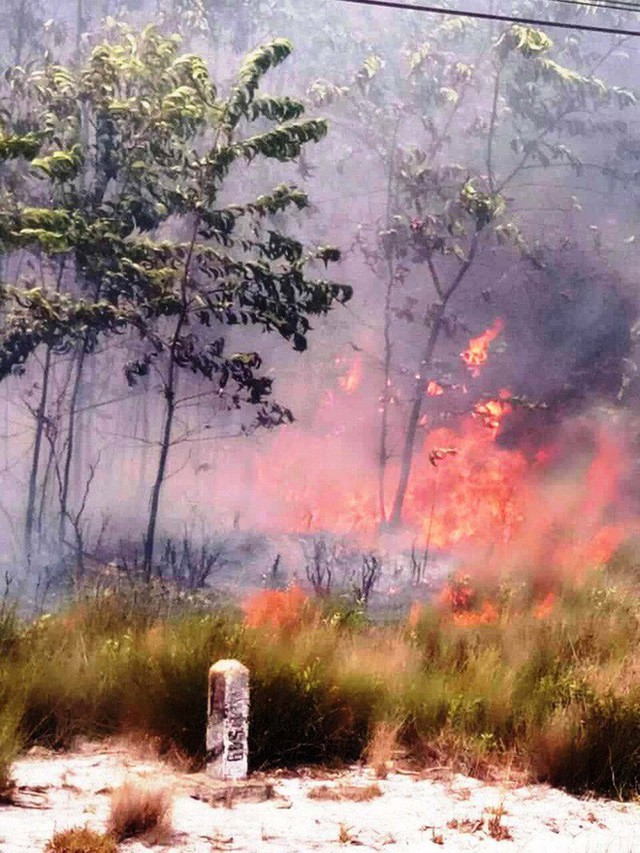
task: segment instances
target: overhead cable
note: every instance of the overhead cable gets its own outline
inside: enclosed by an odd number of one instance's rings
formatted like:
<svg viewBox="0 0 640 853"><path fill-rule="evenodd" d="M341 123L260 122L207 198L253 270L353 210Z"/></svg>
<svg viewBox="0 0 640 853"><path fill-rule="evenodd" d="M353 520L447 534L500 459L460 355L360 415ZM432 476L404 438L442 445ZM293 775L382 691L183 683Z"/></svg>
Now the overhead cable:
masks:
<svg viewBox="0 0 640 853"><path fill-rule="evenodd" d="M551 0L549 1L580 9L590 9L616 11L635 13L640 13L640 3L629 0Z"/></svg>
<svg viewBox="0 0 640 853"><path fill-rule="evenodd" d="M335 0L338 2L376 8L408 11L468 18L489 21L497 21L541 27L556 28L582 32L596 33L630 37L640 37L640 30L634 30L619 28L554 21L488 12L482 12L412 4L396 0Z"/></svg>

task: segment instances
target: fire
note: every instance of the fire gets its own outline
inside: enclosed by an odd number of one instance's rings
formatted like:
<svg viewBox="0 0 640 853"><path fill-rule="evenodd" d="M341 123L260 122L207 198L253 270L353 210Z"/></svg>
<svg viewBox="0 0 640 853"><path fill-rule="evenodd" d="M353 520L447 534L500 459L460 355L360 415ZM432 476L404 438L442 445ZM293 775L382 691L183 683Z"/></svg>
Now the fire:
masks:
<svg viewBox="0 0 640 853"><path fill-rule="evenodd" d="M497 318L493 325L477 338L471 339L467 349L460 354L460 356L470 370L474 377L478 377L480 367L486 363L488 358L488 352L490 345L495 339L504 329L504 324L501 318Z"/></svg>
<svg viewBox="0 0 640 853"><path fill-rule="evenodd" d="M552 613L555 607L556 601L556 595L554 591L550 591L535 609L534 612L535 619L542 620L548 618Z"/></svg>
<svg viewBox="0 0 640 853"><path fill-rule="evenodd" d="M514 410L508 400L510 393L507 389L500 392L500 399L494 400L489 400L482 403L478 403L474 408L474 415L481 418L485 426L491 429L498 430L505 415L509 414Z"/></svg>
<svg viewBox="0 0 640 853"><path fill-rule="evenodd" d="M425 608L423 603L419 602L413 602L410 608L407 618L407 624L413 631L417 628L424 613Z"/></svg>
<svg viewBox="0 0 640 853"><path fill-rule="evenodd" d="M338 379L339 386L346 394L353 394L358 390L362 381L363 368L361 356L356 356L353 361L347 373Z"/></svg>
<svg viewBox="0 0 640 853"><path fill-rule="evenodd" d="M485 624L491 624L497 621L500 615L498 608L490 601L486 600L479 611L466 611L453 613L452 620L457 627L467 627Z"/></svg>
<svg viewBox="0 0 640 853"><path fill-rule="evenodd" d="M629 465L621 428L588 416L568 420L539 446L530 440L520 448L502 443L503 429L513 416L517 400L509 389L471 403L470 412L439 412L439 405L420 417L411 472L402 511L402 527L393 543L416 542L437 559L443 552L455 560L461 575L482 579L483 588L504 575L530 580L542 615L550 609L550 592L556 593L567 581L579 582L587 571L605 564L638 526L628 514L623 485ZM244 483L237 490L244 501L242 523L273 533L349 537L356 548L380 545L382 503L388 516L399 477L404 424L399 406L389 417L389 457L386 463L384 490L379 487L378 422L369 415L379 406L379 383L365 381L366 366L358 354L353 359L337 358L338 380L330 394L315 394L312 427L299 421L263 436L243 458L243 475L258 499L247 502ZM460 620L493 621L499 608L465 589L444 592L452 598L446 605L450 613L471 613ZM294 604L290 611L279 595L265 594L265 598L247 603L247 623L296 621ZM482 337L472 340L462 359L472 369L485 364L490 344L504 326L499 318ZM424 390L429 397L466 389L431 379ZM466 595L474 603L462 607ZM230 480L220 488L234 488ZM302 593L290 592L292 600Z"/></svg>
<svg viewBox="0 0 640 853"><path fill-rule="evenodd" d="M310 612L311 604L307 595L298 587L292 587L286 590L263 590L252 595L244 602L245 624L251 628L270 628L276 631L289 633L300 628L305 618Z"/></svg>
<svg viewBox="0 0 640 853"><path fill-rule="evenodd" d="M460 627L467 627L484 624L490 624L497 621L501 615L499 609L490 599L484 599L479 611L474 609L477 596L472 586L470 576L455 575L444 587L438 599L438 604L444 611L450 613L452 623Z"/></svg>
<svg viewBox="0 0 640 853"><path fill-rule="evenodd" d="M407 521L419 528L425 540L436 549L449 550L463 543L490 544L508 539L523 517L522 485L530 468L527 458L518 451L504 450L496 443L499 428L487 429L481 419L471 417L462 421L458 429L440 428L428 433L414 462L414 473L405 504L405 514Z"/></svg>
<svg viewBox="0 0 640 853"><path fill-rule="evenodd" d="M447 583L441 592L439 598L439 604L455 613L465 612L471 609L475 599L475 592L471 585L471 580L469 576L464 576L456 575Z"/></svg>

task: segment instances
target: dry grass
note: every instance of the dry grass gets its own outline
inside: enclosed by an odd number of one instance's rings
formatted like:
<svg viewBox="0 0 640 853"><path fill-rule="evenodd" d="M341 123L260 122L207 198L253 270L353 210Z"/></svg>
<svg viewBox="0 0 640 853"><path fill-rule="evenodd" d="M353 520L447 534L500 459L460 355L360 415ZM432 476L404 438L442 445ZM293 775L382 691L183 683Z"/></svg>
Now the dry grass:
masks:
<svg viewBox="0 0 640 853"><path fill-rule="evenodd" d="M110 817L108 827L112 835L119 841L131 838L142 838L151 843L162 843L170 837L172 830L171 816L172 806L172 792L167 788L145 786L138 782L127 782L113 791L111 797Z"/></svg>
<svg viewBox="0 0 640 853"><path fill-rule="evenodd" d="M365 752L366 761L376 773L377 778L382 779L386 778L389 772L394 767L394 757L398 748L398 736L401 728L400 724L383 721L374 726L373 733L367 746Z"/></svg>
<svg viewBox="0 0 640 853"><path fill-rule="evenodd" d="M45 847L45 853L117 853L117 844L111 835L97 832L87 827L76 827L56 833Z"/></svg>
<svg viewBox="0 0 640 853"><path fill-rule="evenodd" d="M373 784L365 786L340 784L336 786L323 785L317 786L309 790L307 795L310 799L330 801L340 801L363 802L369 801L383 795L383 792L377 784Z"/></svg>
<svg viewBox="0 0 640 853"><path fill-rule="evenodd" d="M178 766L201 762L206 721L206 672L213 659L234 657L248 665L252 680L251 754L253 767L326 765L359 761L364 753L379 777L390 769L429 768L429 778L463 771L485 779L501 777L544 780L567 789L632 798L640 793L640 651L640 601L633 588L600 574L588 583L559 593L553 613L537 619L527 589L514 588L507 615L492 624L456 625L448 612L432 605L414 609L410 625L347 619L330 601L308 605L296 592L277 598L276 618L254 605L251 628L230 609L201 613L196 605L160 603L153 590L123 590L70 606L69 610L24 627L0 669L0 790L25 734L27 742L58 749L81 737L131 732Z"/></svg>

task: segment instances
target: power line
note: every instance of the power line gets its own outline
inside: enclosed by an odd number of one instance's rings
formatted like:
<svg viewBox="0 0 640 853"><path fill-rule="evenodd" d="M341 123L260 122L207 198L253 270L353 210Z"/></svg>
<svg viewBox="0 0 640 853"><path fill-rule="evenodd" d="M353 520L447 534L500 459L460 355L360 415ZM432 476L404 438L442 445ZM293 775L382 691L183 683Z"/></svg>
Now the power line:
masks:
<svg viewBox="0 0 640 853"><path fill-rule="evenodd" d="M573 7L576 9L588 9L605 10L634 13L640 13L640 4L631 0L549 0L553 2Z"/></svg>
<svg viewBox="0 0 640 853"><path fill-rule="evenodd" d="M577 9L591 8L595 9L617 11L621 11L633 13L640 13L640 4L631 0L552 0L550 1L566 5L571 6Z"/></svg>
<svg viewBox="0 0 640 853"><path fill-rule="evenodd" d="M565 29L575 31L596 33L632 37L640 37L640 30L631 30L600 26L565 23L518 16L486 12L479 12L420 5L414 5L398 0L337 0L337 2L348 3L364 6L451 16L458 17L464 17L488 21L496 21L545 27Z"/></svg>

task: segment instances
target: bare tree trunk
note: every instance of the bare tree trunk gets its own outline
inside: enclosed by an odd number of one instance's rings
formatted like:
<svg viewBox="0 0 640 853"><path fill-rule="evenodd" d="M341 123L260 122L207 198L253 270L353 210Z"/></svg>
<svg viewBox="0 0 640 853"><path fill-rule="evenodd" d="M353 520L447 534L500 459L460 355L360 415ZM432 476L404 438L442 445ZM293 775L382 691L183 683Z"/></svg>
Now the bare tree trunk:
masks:
<svg viewBox="0 0 640 853"><path fill-rule="evenodd" d="M39 466L46 420L46 412L51 370L52 357L50 347L46 351L42 379L42 388L39 403L36 412L36 431L30 470L25 525L25 552L28 563L31 559L33 540L33 530L36 516L35 508Z"/></svg>

